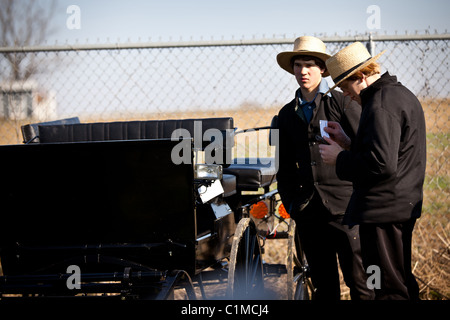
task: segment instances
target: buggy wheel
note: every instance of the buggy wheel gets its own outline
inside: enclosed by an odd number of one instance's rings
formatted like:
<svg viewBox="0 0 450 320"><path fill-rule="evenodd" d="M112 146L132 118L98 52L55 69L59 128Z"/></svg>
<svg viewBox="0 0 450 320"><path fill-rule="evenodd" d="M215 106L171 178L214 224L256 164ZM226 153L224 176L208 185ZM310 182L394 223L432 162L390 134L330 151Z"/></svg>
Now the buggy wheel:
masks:
<svg viewBox="0 0 450 320"><path fill-rule="evenodd" d="M240 220L233 238L228 275L228 283L227 294L230 299L252 299L261 298L264 289L263 276L263 269L261 251L257 230L253 222L250 218L244 218Z"/></svg>
<svg viewBox="0 0 450 320"><path fill-rule="evenodd" d="M296 225L294 220L290 219L288 234L287 262L286 266L287 270L287 288L288 300L294 299L295 300L311 300L315 290L309 276L309 269L305 254L301 246L300 240L296 231Z"/></svg>
<svg viewBox="0 0 450 320"><path fill-rule="evenodd" d="M307 282L311 281L305 277L301 277L297 282L296 289L295 293L294 300L311 300L311 296L309 292L309 283Z"/></svg>
<svg viewBox="0 0 450 320"><path fill-rule="evenodd" d="M294 262L295 240L295 221L292 219L290 219L288 229L288 233L287 256L286 264L287 274L287 299L291 301L294 297Z"/></svg>
<svg viewBox="0 0 450 320"><path fill-rule="evenodd" d="M188 273L182 270L175 270L170 273L166 278L162 285L161 291L157 294L156 300L174 300L174 291L180 282L180 288L185 289L186 293L186 298L190 300L196 300L196 296L193 283Z"/></svg>

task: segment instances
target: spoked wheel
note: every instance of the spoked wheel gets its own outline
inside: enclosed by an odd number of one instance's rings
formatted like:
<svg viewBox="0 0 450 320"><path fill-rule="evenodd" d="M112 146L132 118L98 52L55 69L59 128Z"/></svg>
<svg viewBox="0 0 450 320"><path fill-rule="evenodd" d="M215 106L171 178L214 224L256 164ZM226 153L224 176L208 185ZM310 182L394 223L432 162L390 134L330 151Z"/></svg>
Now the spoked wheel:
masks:
<svg viewBox="0 0 450 320"><path fill-rule="evenodd" d="M295 300L311 300L314 293L314 288L309 276L309 269L306 258L301 246L296 230L295 221L290 219L288 234L288 238L287 269L287 288L288 300L294 299Z"/></svg>
<svg viewBox="0 0 450 320"><path fill-rule="evenodd" d="M287 272L287 299L292 301L294 294L294 259L295 243L294 239L295 235L295 221L292 219L290 219L288 230L287 258L286 266Z"/></svg>
<svg viewBox="0 0 450 320"><path fill-rule="evenodd" d="M173 300L176 298L174 294L174 289L178 286L182 289L184 289L186 293L185 298L191 300L196 300L196 296L193 283L188 273L184 271L180 270L175 270L168 275L163 283L161 290L157 295L156 300Z"/></svg>
<svg viewBox="0 0 450 320"><path fill-rule="evenodd" d="M263 276L263 269L261 251L257 230L253 222L250 218L244 218L240 220L233 238L228 275L228 285L227 294L230 299L254 299L261 298L264 289Z"/></svg>

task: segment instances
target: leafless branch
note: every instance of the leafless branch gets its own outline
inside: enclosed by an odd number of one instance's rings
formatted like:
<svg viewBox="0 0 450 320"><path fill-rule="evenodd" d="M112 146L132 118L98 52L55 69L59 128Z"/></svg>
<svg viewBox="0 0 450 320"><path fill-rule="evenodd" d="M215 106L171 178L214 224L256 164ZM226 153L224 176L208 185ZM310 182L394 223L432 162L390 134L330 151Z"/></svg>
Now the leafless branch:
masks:
<svg viewBox="0 0 450 320"><path fill-rule="evenodd" d="M37 1L11 0L0 0L0 6L3 10L0 10L0 43L6 47L26 46L42 43L45 39L53 30L50 25L51 18L54 14L56 9L56 1L52 0L47 7L43 8ZM11 69L11 76L12 80L26 80L37 71L37 65L32 55L25 64L26 53L17 52L15 53L3 53L10 65Z"/></svg>

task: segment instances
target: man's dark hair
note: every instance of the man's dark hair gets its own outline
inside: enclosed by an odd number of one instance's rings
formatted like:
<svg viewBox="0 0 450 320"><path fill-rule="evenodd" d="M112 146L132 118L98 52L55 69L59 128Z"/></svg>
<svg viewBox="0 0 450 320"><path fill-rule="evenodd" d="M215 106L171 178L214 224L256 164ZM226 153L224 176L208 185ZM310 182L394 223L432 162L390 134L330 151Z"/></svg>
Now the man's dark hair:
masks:
<svg viewBox="0 0 450 320"><path fill-rule="evenodd" d="M305 61L312 60L313 60L318 67L324 70L326 70L327 69L324 61L316 57L308 55L299 55L292 57L290 62L293 69L294 61L298 59Z"/></svg>

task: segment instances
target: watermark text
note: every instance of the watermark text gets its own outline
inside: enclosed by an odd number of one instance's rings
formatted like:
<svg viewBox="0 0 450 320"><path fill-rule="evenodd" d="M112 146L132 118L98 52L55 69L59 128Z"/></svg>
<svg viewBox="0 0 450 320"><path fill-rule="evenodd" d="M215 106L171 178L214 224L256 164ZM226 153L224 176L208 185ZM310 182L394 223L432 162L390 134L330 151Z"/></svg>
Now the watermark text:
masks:
<svg viewBox="0 0 450 320"><path fill-rule="evenodd" d="M67 7L66 12L69 15L66 20L66 27L70 30L77 30L81 29L81 10L79 6L75 5L71 5Z"/></svg>

